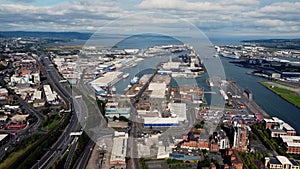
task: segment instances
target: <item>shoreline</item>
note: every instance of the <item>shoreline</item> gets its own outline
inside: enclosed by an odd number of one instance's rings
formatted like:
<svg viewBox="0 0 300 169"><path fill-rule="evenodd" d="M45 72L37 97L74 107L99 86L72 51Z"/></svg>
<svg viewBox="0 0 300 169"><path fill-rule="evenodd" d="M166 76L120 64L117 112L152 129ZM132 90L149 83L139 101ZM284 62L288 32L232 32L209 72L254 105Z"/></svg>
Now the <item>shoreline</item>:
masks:
<svg viewBox="0 0 300 169"><path fill-rule="evenodd" d="M293 103L284 97L279 93L278 93L270 88L269 86L268 88L268 84L265 82L259 82L259 84L263 86L267 89L275 94L290 104L294 106L299 109L300 109L300 105L297 105Z"/></svg>

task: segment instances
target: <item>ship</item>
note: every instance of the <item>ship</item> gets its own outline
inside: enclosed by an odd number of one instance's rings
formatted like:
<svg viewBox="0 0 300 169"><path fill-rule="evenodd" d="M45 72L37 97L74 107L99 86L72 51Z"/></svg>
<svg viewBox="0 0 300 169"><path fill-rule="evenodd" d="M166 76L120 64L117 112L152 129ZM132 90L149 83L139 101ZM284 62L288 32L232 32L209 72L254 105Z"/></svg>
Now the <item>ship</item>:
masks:
<svg viewBox="0 0 300 169"><path fill-rule="evenodd" d="M125 73L125 75L124 73L122 77L124 78L124 79L128 77L129 75L129 73Z"/></svg>
<svg viewBox="0 0 300 169"><path fill-rule="evenodd" d="M220 52L220 55L227 58L239 59L240 57L239 53L237 52L223 51L224 52Z"/></svg>
<svg viewBox="0 0 300 169"><path fill-rule="evenodd" d="M131 78L130 85L132 85L137 84L139 81L139 79L136 75L132 80Z"/></svg>

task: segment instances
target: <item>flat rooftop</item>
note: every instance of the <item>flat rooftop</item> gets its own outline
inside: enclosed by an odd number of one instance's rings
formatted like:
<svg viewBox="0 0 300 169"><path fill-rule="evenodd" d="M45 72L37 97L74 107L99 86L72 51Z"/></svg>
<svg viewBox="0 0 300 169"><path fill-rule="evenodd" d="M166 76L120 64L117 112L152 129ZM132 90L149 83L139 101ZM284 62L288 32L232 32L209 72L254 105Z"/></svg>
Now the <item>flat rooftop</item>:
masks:
<svg viewBox="0 0 300 169"><path fill-rule="evenodd" d="M120 77L123 73L121 72L107 72L107 73L102 76L104 77L100 77L90 82L90 84L98 86L107 86L109 85L114 81Z"/></svg>
<svg viewBox="0 0 300 169"><path fill-rule="evenodd" d="M7 93L9 91L5 88L0 88L0 93Z"/></svg>
<svg viewBox="0 0 300 169"><path fill-rule="evenodd" d="M176 114L177 117L179 121L182 121L187 120L186 109L186 104L184 103L169 103L168 107L169 107L171 112L175 114Z"/></svg>
<svg viewBox="0 0 300 169"><path fill-rule="evenodd" d="M151 82L149 85L148 90L151 90L152 91L150 95L151 98L165 98L165 94L167 87L166 89L166 84L164 83L155 83Z"/></svg>
<svg viewBox="0 0 300 169"><path fill-rule="evenodd" d="M284 165L287 164L289 165L293 165L289 160L287 157L283 156L276 156L276 157L280 163Z"/></svg>
<svg viewBox="0 0 300 169"><path fill-rule="evenodd" d="M113 146L111 156L110 162L118 162L122 161L125 162L126 153L127 145L127 138L123 137L123 138L118 137L120 138L115 138L113 139L114 143L113 141Z"/></svg>
<svg viewBox="0 0 300 169"><path fill-rule="evenodd" d="M144 117L144 123L147 124L164 124L168 123L169 124L177 124L178 122L178 118L168 118L152 117Z"/></svg>
<svg viewBox="0 0 300 169"><path fill-rule="evenodd" d="M180 65L180 62L168 62L164 63L162 67L164 68L162 69L178 69Z"/></svg>
<svg viewBox="0 0 300 169"><path fill-rule="evenodd" d="M290 147L300 147L300 136L279 136L282 138L283 142L284 142Z"/></svg>
<svg viewBox="0 0 300 169"><path fill-rule="evenodd" d="M287 123L284 123L283 126L287 131L294 131L296 130Z"/></svg>

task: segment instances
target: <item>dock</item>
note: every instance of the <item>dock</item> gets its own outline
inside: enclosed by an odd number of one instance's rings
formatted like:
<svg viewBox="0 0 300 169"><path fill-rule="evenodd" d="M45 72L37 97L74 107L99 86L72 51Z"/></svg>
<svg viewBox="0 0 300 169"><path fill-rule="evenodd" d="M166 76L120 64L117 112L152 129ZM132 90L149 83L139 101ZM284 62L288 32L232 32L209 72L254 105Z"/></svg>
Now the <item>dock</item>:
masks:
<svg viewBox="0 0 300 169"><path fill-rule="evenodd" d="M244 94L244 91L238 87L236 83L231 83L233 82L229 83L227 87L227 91L234 93L235 93L241 96L241 97L240 101L250 110L248 111L255 114L256 113L263 115L262 116L266 118L267 118L271 117L258 105L257 104L256 102L251 99L247 98Z"/></svg>

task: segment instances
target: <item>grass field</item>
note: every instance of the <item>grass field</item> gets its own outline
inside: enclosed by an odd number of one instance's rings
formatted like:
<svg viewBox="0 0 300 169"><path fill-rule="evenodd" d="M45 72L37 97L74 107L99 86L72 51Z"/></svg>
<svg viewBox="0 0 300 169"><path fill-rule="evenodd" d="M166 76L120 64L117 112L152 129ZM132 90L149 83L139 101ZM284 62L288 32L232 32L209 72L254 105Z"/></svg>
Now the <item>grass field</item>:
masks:
<svg viewBox="0 0 300 169"><path fill-rule="evenodd" d="M19 157L31 147L33 145L31 145L27 146L27 147L16 152L11 153L4 161L0 163L0 168L5 168L11 165L11 163L12 165L14 161L18 159L18 157Z"/></svg>
<svg viewBox="0 0 300 169"><path fill-rule="evenodd" d="M7 158L4 159L4 161L0 162L0 168L6 168L11 165L21 156L37 142L40 137L40 135L35 135L28 138L20 144L16 149L17 150L9 154Z"/></svg>
<svg viewBox="0 0 300 169"><path fill-rule="evenodd" d="M51 123L41 129L46 130L48 130L49 131L53 129L58 123L58 120L56 119L54 119Z"/></svg>
<svg viewBox="0 0 300 169"><path fill-rule="evenodd" d="M259 83L263 85L275 93L289 102L300 108L300 94L296 92L274 86L272 87L271 85L264 82L261 82Z"/></svg>

